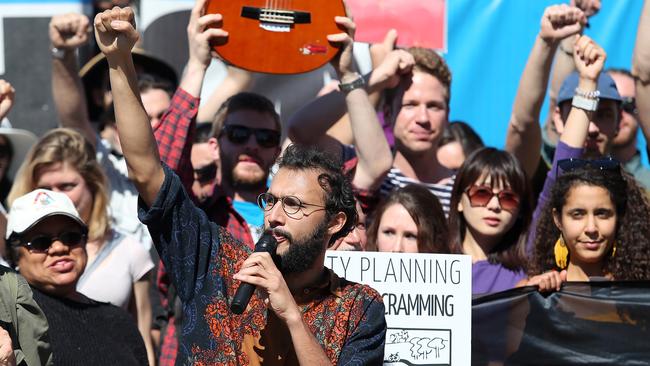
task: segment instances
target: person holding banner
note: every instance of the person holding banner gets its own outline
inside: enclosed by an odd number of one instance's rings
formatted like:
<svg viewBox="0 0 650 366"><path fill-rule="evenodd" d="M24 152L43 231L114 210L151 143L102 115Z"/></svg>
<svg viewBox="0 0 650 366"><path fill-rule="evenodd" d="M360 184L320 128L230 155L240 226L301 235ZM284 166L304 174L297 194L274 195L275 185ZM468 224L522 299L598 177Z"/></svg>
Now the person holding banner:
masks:
<svg viewBox="0 0 650 366"><path fill-rule="evenodd" d="M450 244L452 252L472 255L472 294L482 294L503 291L514 287L525 277L526 261L524 248L532 213L532 199L528 180L520 162L509 153L492 148L483 148L470 155L458 171L452 193L450 214L449 218Z"/></svg>
<svg viewBox="0 0 650 366"><path fill-rule="evenodd" d="M447 224L442 207L436 197L425 188L419 185L411 184L393 191L381 202L374 213L375 217L369 227L368 234L368 251L403 253L449 253Z"/></svg>
<svg viewBox="0 0 650 366"><path fill-rule="evenodd" d="M599 100L599 96L607 97L616 91L612 78L603 80L601 73L606 56L606 52L588 37L583 36L576 39L573 58L579 73L572 84L577 84L576 93L566 123L563 127L559 146L569 147L557 151L554 163L555 174L564 173L553 185L540 217L534 243L535 254L530 270L532 275L551 270L538 279L540 289L559 289L561 281L585 281L595 277L604 277L612 279L650 279L646 246L650 237L648 222L650 215L647 199L632 178L621 172L619 163L610 158L587 161L579 159L588 134L592 134L592 118L603 115L602 108L618 111L615 101ZM602 118L596 120L601 128L608 126ZM566 269L566 274L553 271ZM564 90L572 86L563 85Z"/></svg>
<svg viewBox="0 0 650 366"><path fill-rule="evenodd" d="M247 248L235 242L225 229L209 221L207 215L193 204L177 175L161 163L151 127L138 95L131 50L138 38L131 8L115 8L96 16L94 24L97 41L111 66L110 76L119 134L131 177L140 193L140 219L148 225L157 248L183 303L184 336L179 347L179 361L197 364L286 364L321 365L350 363L372 365L382 362L386 328L383 306L380 295L369 287L345 281L324 268L324 256L328 243L347 233L357 223L351 187L338 164L319 151L293 145L287 149L279 162L279 169L269 189L258 201L265 212L265 226L279 243L276 253L281 259L279 270L269 253L255 253L242 262L250 253ZM241 316L229 312L228 306L240 281L256 285L259 290ZM343 54L351 55L353 39L345 33L328 36L344 48ZM350 18L336 18L337 24L351 33L355 27ZM211 30L216 42L227 42L227 33L218 27ZM200 17L200 23L212 19L221 22L220 15ZM349 95L363 93L364 89L355 89Z"/></svg>
<svg viewBox="0 0 650 366"><path fill-rule="evenodd" d="M544 274L531 279L528 284L537 284L542 289L559 289L562 281L586 281L593 277L623 280L644 280L650 278L650 224L650 207L642 190L631 177L621 171L620 164L614 159L601 157L608 149L611 136L615 135L620 109L620 99L614 82L609 76L601 74L606 58L606 52L586 35L575 38L574 59L578 73L567 78L560 91L560 101L566 93L575 93L564 125L560 127L561 135L553 164L540 199L540 214L533 247L534 255L530 270L531 274ZM582 156L595 160L581 160ZM566 273L555 271L566 269Z"/></svg>
<svg viewBox="0 0 650 366"><path fill-rule="evenodd" d="M534 256L529 271L533 275L551 271L547 274L530 280L527 285L537 284L541 290L559 289L562 281L586 281L605 278L612 280L650 280L650 207L643 190L629 174L622 172L620 164L611 158L596 160L569 159L560 161L557 166L563 174L559 177L551 192L550 200L544 210L537 229Z"/></svg>

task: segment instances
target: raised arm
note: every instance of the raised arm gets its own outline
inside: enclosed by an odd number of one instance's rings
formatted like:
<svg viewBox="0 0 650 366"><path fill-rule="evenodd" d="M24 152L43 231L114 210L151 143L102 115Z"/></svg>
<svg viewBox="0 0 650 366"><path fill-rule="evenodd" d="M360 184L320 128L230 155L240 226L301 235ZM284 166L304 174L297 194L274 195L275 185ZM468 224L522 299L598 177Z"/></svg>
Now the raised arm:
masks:
<svg viewBox="0 0 650 366"><path fill-rule="evenodd" d="M122 9L116 8L97 14L94 20L95 34L99 48L106 56L109 66L109 74L114 100L115 115L123 152L127 162L129 176L134 183L145 203L150 206L156 197L164 179L164 174L149 120L141 101L137 83L137 77L131 54L131 50L139 38L135 28L134 14L131 8L127 7Z"/></svg>
<svg viewBox="0 0 650 366"><path fill-rule="evenodd" d="M254 78L252 72L229 65L226 67L227 73L225 79L221 82L208 99L200 105L197 117L197 122L212 122L220 106L230 97L240 92L247 91L251 89L254 83Z"/></svg>
<svg viewBox="0 0 650 366"><path fill-rule="evenodd" d="M526 251L530 255L534 249L535 231L537 223L542 211L550 199L551 190L557 179L557 162L562 159L580 157L583 153L583 149L587 136L593 113L573 106L566 120L560 131L560 141L553 160L553 165L549 171L545 180L543 189L538 198L538 202L533 215L533 221L527 241ZM604 64L606 55L603 49L586 36L575 36L574 47L574 60L579 74L578 89L583 93L589 94L597 89L597 81Z"/></svg>
<svg viewBox="0 0 650 366"><path fill-rule="evenodd" d="M205 0L196 3L190 15L187 31L189 54L186 70L183 76L179 87L172 99L170 107L163 116L159 125L155 128L154 133L157 142L161 160L177 173L188 193L192 192L191 188L194 181L193 170L191 163L191 148L199 102L199 97L207 67L211 61L213 53L209 43L215 37L219 35L222 30L214 28L208 28L208 24L218 26L221 21L221 16L216 14L204 15Z"/></svg>
<svg viewBox="0 0 650 366"><path fill-rule="evenodd" d="M558 92L563 82L576 68L573 59L573 49L574 41L573 37L567 37L561 41L554 58L552 71L550 80L549 97L549 111L546 123L549 127L553 125L552 117L557 101ZM590 17L598 13L601 6L601 0L571 0L570 4L582 10L588 21Z"/></svg>
<svg viewBox="0 0 650 366"><path fill-rule="evenodd" d="M588 36L580 36L576 41L574 45L574 60L579 76L578 89L583 93L588 93L596 91L598 78L603 68L606 57L605 51ZM560 140L571 147L578 148L583 147L587 137L589 126L593 112L588 111L576 107L572 107L563 128L561 135Z"/></svg>
<svg viewBox="0 0 650 366"><path fill-rule="evenodd" d="M358 87L352 90L340 92L344 96L354 140L355 151L359 159L352 183L358 188L365 189L372 189L377 188L392 165L392 155L375 110L364 87ZM352 83L361 77L356 70L353 61L353 40L355 25L350 18L337 17L336 22L347 32L327 36L329 41L341 45L341 52L332 63L342 84Z"/></svg>
<svg viewBox="0 0 650 366"><path fill-rule="evenodd" d="M221 14L209 14L205 15L204 11L206 0L198 0L191 12L190 18L187 30L189 49L189 57L185 72L181 81L180 87L192 96L199 97L206 71L212 59L216 54L212 49L210 45L210 41L219 42L224 42L220 39L227 37L227 32L219 28L208 28L208 26L220 26L221 22Z"/></svg>
<svg viewBox="0 0 650 366"><path fill-rule="evenodd" d="M539 161L541 145L541 131L539 123L539 116L546 92L553 56L560 41L581 31L582 27L586 22L586 17L580 9L562 4L547 7L542 17L540 31L536 39L521 78L514 104L507 132L506 145L506 150L519 159L529 177L533 176Z"/></svg>
<svg viewBox="0 0 650 366"><path fill-rule="evenodd" d="M52 47L59 51L52 58L52 93L57 112L59 122L62 127L74 128L80 131L92 145L96 143L96 133L90 122L82 83L78 73L76 50L88 42L89 24L88 18L84 14L69 13L62 15L57 15L52 18L49 25L49 36Z"/></svg>
<svg viewBox="0 0 650 366"><path fill-rule="evenodd" d="M291 117L288 122L288 134L290 139L296 143L316 145L335 153L340 152L340 145L331 137L327 136L327 131L347 113L345 95L339 92L330 92L316 99L304 106ZM413 63L411 55L404 51L391 51L396 38L396 32L390 32L381 44L372 46L370 50L374 50L373 63L379 62L368 78L366 89L373 108L377 105L381 91L397 86L400 75L410 72ZM334 68L338 67L333 63Z"/></svg>
<svg viewBox="0 0 650 366"><path fill-rule="evenodd" d="M129 174L145 203L150 206L161 187L164 177L156 143L148 118L141 102L138 90L135 70L130 52L139 37L135 29L135 23L132 9L128 7L111 9L97 15L94 22L96 39L101 51L105 54L109 65L109 73L114 99L115 115L123 151L127 164ZM199 93L205 67L192 57L192 44L190 44L190 61L181 85L188 93ZM228 33L218 28L213 28L207 31L216 42L225 42ZM220 19L220 15L215 15L196 18L201 27ZM199 0L194 11L203 12L205 0ZM202 52L210 53L210 49L200 48L197 58L205 56Z"/></svg>
<svg viewBox="0 0 650 366"><path fill-rule="evenodd" d="M650 39L650 1L646 0L644 3L638 27L636 42L634 51L633 66L633 73L635 77L636 93L636 104L638 112L638 117L644 136L650 136L650 44L648 40Z"/></svg>

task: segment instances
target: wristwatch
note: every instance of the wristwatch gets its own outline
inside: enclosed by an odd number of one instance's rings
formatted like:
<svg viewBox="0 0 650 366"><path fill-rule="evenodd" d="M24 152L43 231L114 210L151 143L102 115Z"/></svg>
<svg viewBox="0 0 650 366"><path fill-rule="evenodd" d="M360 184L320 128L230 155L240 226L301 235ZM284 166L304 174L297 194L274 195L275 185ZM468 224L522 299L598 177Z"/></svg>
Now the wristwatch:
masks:
<svg viewBox="0 0 650 366"><path fill-rule="evenodd" d="M55 59L59 59L60 60L64 58L65 56L66 50L62 48L52 47L51 50L52 57Z"/></svg>
<svg viewBox="0 0 650 366"><path fill-rule="evenodd" d="M357 74L357 78L354 80L350 82L346 83L339 83L339 90L344 93L346 93L346 94L355 89L361 88L365 86L365 81L362 75Z"/></svg>
<svg viewBox="0 0 650 366"><path fill-rule="evenodd" d="M589 98L576 94L572 100L572 106L586 111L594 112L598 109L599 98Z"/></svg>

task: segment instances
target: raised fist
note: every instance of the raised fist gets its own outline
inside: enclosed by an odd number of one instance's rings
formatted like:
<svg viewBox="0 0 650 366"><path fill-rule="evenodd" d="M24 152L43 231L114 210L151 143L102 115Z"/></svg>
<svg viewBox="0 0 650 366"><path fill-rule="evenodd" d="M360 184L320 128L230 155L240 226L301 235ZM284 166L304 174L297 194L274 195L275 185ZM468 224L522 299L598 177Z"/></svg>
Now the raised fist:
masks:
<svg viewBox="0 0 650 366"><path fill-rule="evenodd" d="M75 49L87 43L89 38L89 20L85 15L74 13L70 13L66 14L53 16L49 24L49 35L52 46L61 49Z"/></svg>
<svg viewBox="0 0 650 366"><path fill-rule="evenodd" d="M606 52L588 36L583 35L578 37L577 36L574 46L574 62L581 78L597 81L600 73L603 69L606 58Z"/></svg>
<svg viewBox="0 0 650 366"><path fill-rule="evenodd" d="M14 102L15 93L15 89L11 85L10 83L0 78L0 121L8 114L12 107Z"/></svg>
<svg viewBox="0 0 650 366"><path fill-rule="evenodd" d="M139 35L135 28L135 20L133 10L129 7L124 8L114 7L114 8L97 14L94 20L95 36L100 50L109 58L112 56L129 56L133 47L139 39Z"/></svg>
<svg viewBox="0 0 650 366"><path fill-rule="evenodd" d="M565 4L555 5L546 8L541 20L540 37L547 41L556 42L568 37L579 33L587 22L587 18L582 10L576 7L571 7Z"/></svg>
<svg viewBox="0 0 650 366"><path fill-rule="evenodd" d="M587 17L590 17L596 14L600 10L601 6L601 0L571 0L571 5L580 8L584 12Z"/></svg>

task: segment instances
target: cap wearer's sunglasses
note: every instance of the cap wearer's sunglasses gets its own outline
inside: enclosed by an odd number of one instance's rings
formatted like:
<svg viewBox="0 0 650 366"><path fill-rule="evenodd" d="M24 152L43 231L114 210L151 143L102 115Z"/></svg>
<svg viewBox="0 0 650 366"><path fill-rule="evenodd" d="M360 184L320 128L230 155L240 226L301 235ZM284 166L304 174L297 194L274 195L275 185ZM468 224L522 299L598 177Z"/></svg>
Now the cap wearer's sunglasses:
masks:
<svg viewBox="0 0 650 366"><path fill-rule="evenodd" d="M279 147L280 141L280 132L275 130L260 128L251 128L240 125L225 125L219 135L220 136L225 135L229 141L235 144L245 144L253 133L258 145L265 148Z"/></svg>
<svg viewBox="0 0 650 366"><path fill-rule="evenodd" d="M87 240L87 233L78 231L65 231L56 236L48 235L39 235L26 242L19 238L15 238L12 242L12 245L20 245L26 247L29 251L40 252L47 252L52 244L57 240L70 247L82 246L86 244Z"/></svg>
<svg viewBox="0 0 650 366"><path fill-rule="evenodd" d="M623 97L622 99L621 106L622 110L630 114L635 115L637 114L637 110L636 106L635 99L634 97Z"/></svg>
<svg viewBox="0 0 650 366"><path fill-rule="evenodd" d="M504 210L512 213L518 209L520 201L519 195L513 191L508 189L505 189L495 194L492 187L484 185L475 185L468 188L465 192L469 199L470 205L473 207L486 207L495 195L498 200L500 207Z"/></svg>
<svg viewBox="0 0 650 366"><path fill-rule="evenodd" d="M558 161L557 165L557 169L563 172L567 172L582 168L589 166L596 169L603 170L620 171L620 162L612 157L606 157L601 159L595 159L591 160L575 158L565 159ZM557 176L559 172L556 172L556 176Z"/></svg>
<svg viewBox="0 0 650 366"><path fill-rule="evenodd" d="M214 163L210 163L198 169L193 170L195 176L195 180L203 184L208 183L212 181L216 178L217 169L217 165Z"/></svg>

